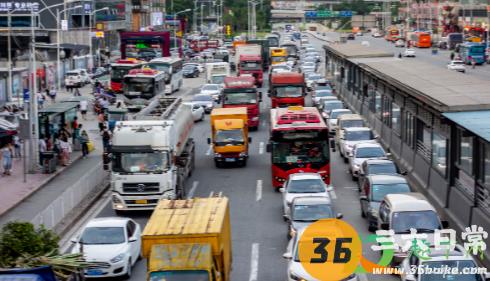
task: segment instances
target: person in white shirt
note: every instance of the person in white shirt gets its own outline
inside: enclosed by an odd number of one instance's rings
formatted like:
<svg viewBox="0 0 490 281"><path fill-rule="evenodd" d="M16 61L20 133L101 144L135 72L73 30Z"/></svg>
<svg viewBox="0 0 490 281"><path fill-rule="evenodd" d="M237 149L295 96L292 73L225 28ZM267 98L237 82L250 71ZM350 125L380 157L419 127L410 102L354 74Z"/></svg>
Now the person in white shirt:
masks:
<svg viewBox="0 0 490 281"><path fill-rule="evenodd" d="M83 120L86 120L86 116L88 109L88 101L86 100L81 100L80 103L80 110Z"/></svg>

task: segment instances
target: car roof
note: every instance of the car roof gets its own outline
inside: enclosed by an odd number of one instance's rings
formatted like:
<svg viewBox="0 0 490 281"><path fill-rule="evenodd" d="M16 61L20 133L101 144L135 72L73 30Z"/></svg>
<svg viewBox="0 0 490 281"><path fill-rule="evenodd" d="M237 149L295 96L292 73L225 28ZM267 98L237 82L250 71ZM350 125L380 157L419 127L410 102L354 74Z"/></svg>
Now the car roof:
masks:
<svg viewBox="0 0 490 281"><path fill-rule="evenodd" d="M392 160L384 159L369 159L365 161L367 165L374 165L387 164L391 164L395 165L395 164Z"/></svg>
<svg viewBox="0 0 490 281"><path fill-rule="evenodd" d="M401 175L368 175L367 178L369 178L371 183L376 184L387 184L404 183L408 183L406 179Z"/></svg>
<svg viewBox="0 0 490 281"><path fill-rule="evenodd" d="M378 143L357 143L359 144L355 144L355 148L360 148L375 147L377 148L378 147L382 148L382 146Z"/></svg>
<svg viewBox="0 0 490 281"><path fill-rule="evenodd" d="M365 120L358 114L345 114L341 116L340 115L339 119L344 120Z"/></svg>
<svg viewBox="0 0 490 281"><path fill-rule="evenodd" d="M435 208L429 203L424 195L416 192L411 193L393 194L389 194L385 196L384 201L388 203L391 207L392 212L417 211L432 211L436 212Z"/></svg>
<svg viewBox="0 0 490 281"><path fill-rule="evenodd" d="M331 113L336 112L351 112L351 110L349 109L333 109L331 112Z"/></svg>
<svg viewBox="0 0 490 281"><path fill-rule="evenodd" d="M326 204L330 204L332 203L330 198L326 196L306 196L302 197L297 197L293 199L292 204L310 205Z"/></svg>
<svg viewBox="0 0 490 281"><path fill-rule="evenodd" d="M290 180L296 180L313 179L321 179L321 176L317 173L293 173L295 174L290 174L289 177Z"/></svg>
<svg viewBox="0 0 490 281"><path fill-rule="evenodd" d="M344 132L353 131L370 131L372 130L368 127L350 127L343 129L346 131Z"/></svg>
<svg viewBox="0 0 490 281"><path fill-rule="evenodd" d="M127 222L131 219L128 218L120 217L103 217L99 218L95 218L90 220L86 225L86 227L125 227Z"/></svg>

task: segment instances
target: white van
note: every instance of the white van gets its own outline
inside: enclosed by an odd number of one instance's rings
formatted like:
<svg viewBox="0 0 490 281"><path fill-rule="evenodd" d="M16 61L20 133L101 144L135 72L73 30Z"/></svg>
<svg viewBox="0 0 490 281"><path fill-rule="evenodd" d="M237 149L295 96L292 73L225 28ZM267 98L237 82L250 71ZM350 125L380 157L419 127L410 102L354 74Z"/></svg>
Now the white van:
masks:
<svg viewBox="0 0 490 281"><path fill-rule="evenodd" d="M85 85L85 84L89 84L91 81L87 71L84 69L74 69L76 70L71 70L65 73L65 86L70 87L81 87Z"/></svg>

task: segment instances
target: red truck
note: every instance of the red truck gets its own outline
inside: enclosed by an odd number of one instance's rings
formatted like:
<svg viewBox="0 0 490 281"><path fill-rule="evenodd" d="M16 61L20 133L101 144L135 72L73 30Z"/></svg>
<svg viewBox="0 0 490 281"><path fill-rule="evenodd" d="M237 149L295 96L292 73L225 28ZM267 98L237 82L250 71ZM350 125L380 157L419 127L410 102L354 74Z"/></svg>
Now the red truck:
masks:
<svg viewBox="0 0 490 281"><path fill-rule="evenodd" d="M281 73L274 73L271 75L269 91L269 97L271 97L272 108L281 107L285 107L295 105L304 106L305 102L306 89L304 75L300 73L292 72L285 72Z"/></svg>
<svg viewBox="0 0 490 281"><path fill-rule="evenodd" d="M219 40L192 40L190 43L190 48L195 52L200 52L204 50L209 48L213 48L215 49L219 47Z"/></svg>
<svg viewBox="0 0 490 281"><path fill-rule="evenodd" d="M248 125L251 131L252 129L257 130L259 125L260 107L260 103L262 99L261 94L255 86L255 78L248 76L233 77L229 76L224 79L225 88L222 97L222 108L243 107L247 107Z"/></svg>
<svg viewBox="0 0 490 281"><path fill-rule="evenodd" d="M263 76L262 57L259 55L252 55L242 54L244 55L240 55L239 62L239 74L241 75L246 74L250 74L255 78L255 82L258 87L262 87L263 81Z"/></svg>

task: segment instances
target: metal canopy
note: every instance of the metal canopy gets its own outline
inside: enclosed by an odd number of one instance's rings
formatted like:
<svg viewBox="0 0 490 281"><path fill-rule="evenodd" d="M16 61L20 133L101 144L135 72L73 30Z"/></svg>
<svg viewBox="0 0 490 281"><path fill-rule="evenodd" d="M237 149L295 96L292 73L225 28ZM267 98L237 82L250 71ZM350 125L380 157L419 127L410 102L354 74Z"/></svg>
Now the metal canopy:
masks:
<svg viewBox="0 0 490 281"><path fill-rule="evenodd" d="M442 115L462 127L490 143L490 110L483 110L481 111L455 112L442 113Z"/></svg>

